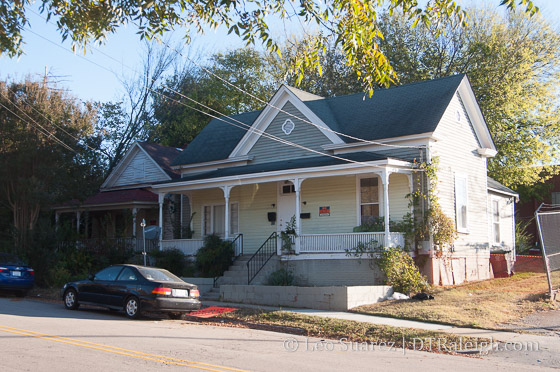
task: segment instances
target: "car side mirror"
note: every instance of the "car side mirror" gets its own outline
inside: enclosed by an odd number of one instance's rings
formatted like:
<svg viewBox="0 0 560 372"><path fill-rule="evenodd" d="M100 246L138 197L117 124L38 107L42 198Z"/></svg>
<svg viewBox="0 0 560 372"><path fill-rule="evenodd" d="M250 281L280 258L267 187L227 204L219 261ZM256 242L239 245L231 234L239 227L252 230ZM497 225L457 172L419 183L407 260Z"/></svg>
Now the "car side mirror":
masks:
<svg viewBox="0 0 560 372"><path fill-rule="evenodd" d="M94 281L95 277L94 274L89 274L88 276L88 280L93 281Z"/></svg>

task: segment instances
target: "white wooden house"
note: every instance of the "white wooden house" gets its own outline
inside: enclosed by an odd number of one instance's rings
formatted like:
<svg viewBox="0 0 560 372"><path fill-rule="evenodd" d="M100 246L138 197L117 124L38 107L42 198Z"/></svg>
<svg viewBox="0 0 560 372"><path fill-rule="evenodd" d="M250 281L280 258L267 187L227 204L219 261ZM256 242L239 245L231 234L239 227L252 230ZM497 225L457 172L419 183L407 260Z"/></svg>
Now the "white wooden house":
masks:
<svg viewBox="0 0 560 372"><path fill-rule="evenodd" d="M213 120L170 165L181 177L152 184L151 188L158 194L159 214L164 210L165 198L171 195L182 195L189 202L188 211L196 214L190 225L194 233L193 239L168 239L163 235L162 249L174 247L193 254L201 245L204 235L216 233L230 241L243 234L243 254L250 255L274 245L274 256L290 265L300 285L378 284L381 275L344 252L361 243L377 242L380 246L405 245L403 233L391 231L391 221L399 221L408 213L422 214L423 209L410 207L406 196L418 186L416 162L439 158L438 193L444 213L455 221L458 234L450 259L440 260L429 241L412 248L429 279L436 284L449 284L492 277L489 256L492 247L514 251L513 192L487 177L487 159L496 155L496 149L467 77L458 75L376 91L371 99L360 94L328 98L317 96L283 85L262 110ZM282 240L273 234L285 230L292 217L296 234L292 252L282 252ZM357 233L355 227L381 219L381 231ZM160 225L165 229L165 221L159 220Z"/></svg>

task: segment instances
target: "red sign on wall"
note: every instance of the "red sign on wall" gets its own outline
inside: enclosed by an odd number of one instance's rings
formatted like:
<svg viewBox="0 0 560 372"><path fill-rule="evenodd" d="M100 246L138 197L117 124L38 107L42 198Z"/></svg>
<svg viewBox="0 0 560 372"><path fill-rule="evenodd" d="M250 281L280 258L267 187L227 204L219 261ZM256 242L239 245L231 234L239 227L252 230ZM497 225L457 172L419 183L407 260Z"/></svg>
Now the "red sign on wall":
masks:
<svg viewBox="0 0 560 372"><path fill-rule="evenodd" d="M330 216L330 206L322 206L320 207L319 208L319 215L320 217L325 216Z"/></svg>

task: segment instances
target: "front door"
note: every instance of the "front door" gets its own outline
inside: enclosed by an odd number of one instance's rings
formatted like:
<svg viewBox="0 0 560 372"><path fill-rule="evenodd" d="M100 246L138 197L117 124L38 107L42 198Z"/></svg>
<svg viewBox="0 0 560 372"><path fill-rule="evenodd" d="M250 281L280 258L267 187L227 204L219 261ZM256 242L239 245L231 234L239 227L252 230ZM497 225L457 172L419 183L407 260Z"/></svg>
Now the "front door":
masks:
<svg viewBox="0 0 560 372"><path fill-rule="evenodd" d="M296 210L296 196L294 186L291 182L287 181L283 181L278 184L277 226L277 232L285 231L286 227L290 222L291 218L295 216Z"/></svg>

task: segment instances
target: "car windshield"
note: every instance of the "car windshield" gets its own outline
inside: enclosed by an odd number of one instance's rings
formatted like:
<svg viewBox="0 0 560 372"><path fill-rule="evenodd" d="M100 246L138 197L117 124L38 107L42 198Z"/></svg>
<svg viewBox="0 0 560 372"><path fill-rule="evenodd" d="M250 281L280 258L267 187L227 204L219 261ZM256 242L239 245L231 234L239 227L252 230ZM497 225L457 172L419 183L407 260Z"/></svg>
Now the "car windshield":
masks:
<svg viewBox="0 0 560 372"><path fill-rule="evenodd" d="M138 267L138 269L143 276L147 279L151 281L159 281L178 282L183 281L178 277L166 270L162 269L150 268L142 267Z"/></svg>
<svg viewBox="0 0 560 372"><path fill-rule="evenodd" d="M0 265L17 265L19 266L26 265L24 261L15 256L9 254L1 253L0 254Z"/></svg>

